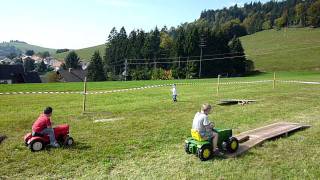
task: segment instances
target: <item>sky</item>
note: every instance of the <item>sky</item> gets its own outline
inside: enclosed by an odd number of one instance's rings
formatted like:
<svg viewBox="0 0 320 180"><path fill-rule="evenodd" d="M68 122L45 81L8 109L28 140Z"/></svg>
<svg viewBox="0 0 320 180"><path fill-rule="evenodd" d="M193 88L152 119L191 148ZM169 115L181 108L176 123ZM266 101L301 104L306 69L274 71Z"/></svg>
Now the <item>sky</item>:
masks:
<svg viewBox="0 0 320 180"><path fill-rule="evenodd" d="M172 26L176 27L180 24L186 22L191 22L199 18L201 11L208 9L219 9L237 4L241 7L245 2L250 3L252 0L243 0L239 1L227 0L0 0L0 42L14 40L24 41L31 44L49 48L62 49L60 48L79 49L99 45L105 43L109 33L114 26L119 30L123 25L128 33L135 29L141 29L149 31L157 26L161 29L165 24L168 28ZM267 0L259 0L262 2L267 2Z"/></svg>

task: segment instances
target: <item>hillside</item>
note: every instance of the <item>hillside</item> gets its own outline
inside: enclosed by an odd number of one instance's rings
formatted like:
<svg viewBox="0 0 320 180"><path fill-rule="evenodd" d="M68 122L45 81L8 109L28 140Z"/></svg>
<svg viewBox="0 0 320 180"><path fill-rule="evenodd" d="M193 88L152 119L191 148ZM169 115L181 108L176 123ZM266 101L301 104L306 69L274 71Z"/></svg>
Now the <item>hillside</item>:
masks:
<svg viewBox="0 0 320 180"><path fill-rule="evenodd" d="M103 44L101 45L99 45L82 49L76 50L75 51L82 61L83 60L88 61L92 58L91 57L96 50L98 50L99 51L101 56L103 56L105 51L105 45ZM63 52L65 53L54 54L53 56L58 59L60 60L64 60L64 59L67 55L70 52Z"/></svg>
<svg viewBox="0 0 320 180"><path fill-rule="evenodd" d="M25 53L27 49L28 50L33 50L35 53L47 51L51 54L54 54L56 50L57 49L46 48L39 46L33 45L23 42L3 42L5 43L0 43L0 47L14 46L15 48L19 50L23 53Z"/></svg>
<svg viewBox="0 0 320 180"><path fill-rule="evenodd" d="M250 59L254 61L256 69L263 71L296 71L311 70L315 71L320 69L320 63L319 59L320 53L320 29L304 28L288 28L277 31L275 30L269 30L256 33L252 35L245 36L241 38L242 43L245 50L246 55L248 55Z"/></svg>

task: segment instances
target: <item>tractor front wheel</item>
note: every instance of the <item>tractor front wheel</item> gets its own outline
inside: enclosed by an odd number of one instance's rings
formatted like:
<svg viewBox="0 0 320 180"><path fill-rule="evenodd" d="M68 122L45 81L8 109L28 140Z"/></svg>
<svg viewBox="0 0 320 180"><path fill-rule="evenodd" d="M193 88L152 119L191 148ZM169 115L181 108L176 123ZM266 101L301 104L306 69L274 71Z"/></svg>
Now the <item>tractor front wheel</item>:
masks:
<svg viewBox="0 0 320 180"><path fill-rule="evenodd" d="M200 158L201 161L205 161L211 159L213 154L212 148L209 144L205 144L207 145L204 145L200 148L198 149L198 153L197 153L199 158Z"/></svg>
<svg viewBox="0 0 320 180"><path fill-rule="evenodd" d="M189 147L190 147L189 144L190 143L185 143L185 147L183 148L185 148L185 152L188 154L191 154Z"/></svg>
<svg viewBox="0 0 320 180"><path fill-rule="evenodd" d="M226 148L229 153L233 153L236 152L239 146L239 144L238 139L234 137L230 137L228 141L227 140Z"/></svg>
<svg viewBox="0 0 320 180"><path fill-rule="evenodd" d="M44 143L40 140L34 140L30 142L28 146L29 148L32 152L36 152L42 150L44 147Z"/></svg>
<svg viewBox="0 0 320 180"><path fill-rule="evenodd" d="M74 144L74 142L73 138L68 136L65 140L64 143L65 146L70 146Z"/></svg>

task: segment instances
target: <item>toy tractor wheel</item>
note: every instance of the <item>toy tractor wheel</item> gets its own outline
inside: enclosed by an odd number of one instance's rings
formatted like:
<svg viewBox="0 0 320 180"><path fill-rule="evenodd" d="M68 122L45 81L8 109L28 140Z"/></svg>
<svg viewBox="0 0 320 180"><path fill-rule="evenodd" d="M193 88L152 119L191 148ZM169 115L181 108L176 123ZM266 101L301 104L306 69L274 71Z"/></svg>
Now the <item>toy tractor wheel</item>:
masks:
<svg viewBox="0 0 320 180"><path fill-rule="evenodd" d="M70 146L74 144L74 142L73 138L68 136L65 140L64 145L66 146Z"/></svg>
<svg viewBox="0 0 320 180"><path fill-rule="evenodd" d="M189 147L189 143L185 143L185 151L188 155L189 154L191 153L189 149L190 145Z"/></svg>
<svg viewBox="0 0 320 180"><path fill-rule="evenodd" d="M233 153L236 152L239 146L239 144L238 139L234 137L230 137L226 145L226 148L229 153Z"/></svg>
<svg viewBox="0 0 320 180"><path fill-rule="evenodd" d="M200 158L201 161L205 161L211 159L213 154L212 148L209 144L205 144L207 145L204 145L200 148L199 148L197 153L199 158Z"/></svg>
<svg viewBox="0 0 320 180"><path fill-rule="evenodd" d="M32 152L41 151L44 147L44 143L40 140L33 140L35 141L31 141L28 146L29 148Z"/></svg>

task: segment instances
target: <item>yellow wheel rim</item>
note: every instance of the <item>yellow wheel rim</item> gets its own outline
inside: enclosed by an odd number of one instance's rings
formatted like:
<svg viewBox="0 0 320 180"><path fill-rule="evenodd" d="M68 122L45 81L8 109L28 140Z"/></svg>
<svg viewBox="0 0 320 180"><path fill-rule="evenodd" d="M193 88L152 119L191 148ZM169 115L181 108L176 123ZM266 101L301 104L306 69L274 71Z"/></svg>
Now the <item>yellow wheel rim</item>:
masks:
<svg viewBox="0 0 320 180"><path fill-rule="evenodd" d="M231 149L235 150L237 147L237 142L235 141L234 140L231 144Z"/></svg>
<svg viewBox="0 0 320 180"><path fill-rule="evenodd" d="M203 154L204 159L205 158L209 158L211 153L209 149L204 149Z"/></svg>

